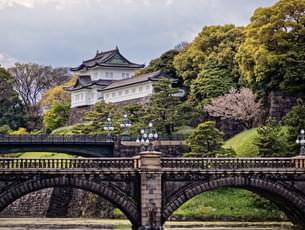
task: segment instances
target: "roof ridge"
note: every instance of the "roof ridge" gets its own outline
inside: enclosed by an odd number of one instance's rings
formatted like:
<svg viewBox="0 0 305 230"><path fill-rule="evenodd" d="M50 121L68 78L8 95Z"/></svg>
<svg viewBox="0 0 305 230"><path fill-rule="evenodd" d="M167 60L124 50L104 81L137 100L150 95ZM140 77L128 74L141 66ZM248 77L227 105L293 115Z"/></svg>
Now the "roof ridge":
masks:
<svg viewBox="0 0 305 230"><path fill-rule="evenodd" d="M113 52L118 51L115 49L113 49L111 50L98 52L96 56L97 57L99 55Z"/></svg>
<svg viewBox="0 0 305 230"><path fill-rule="evenodd" d="M85 60L82 61L82 64L77 67L73 68L70 69L73 71L77 71L84 68L92 68L96 66L104 66L111 65L120 67L135 68L140 68L144 67L144 64L139 64L132 62L122 55L119 50L117 46L115 49L99 52L97 49L96 55L92 58ZM123 63L112 63L110 60L116 56L118 54L123 61Z"/></svg>

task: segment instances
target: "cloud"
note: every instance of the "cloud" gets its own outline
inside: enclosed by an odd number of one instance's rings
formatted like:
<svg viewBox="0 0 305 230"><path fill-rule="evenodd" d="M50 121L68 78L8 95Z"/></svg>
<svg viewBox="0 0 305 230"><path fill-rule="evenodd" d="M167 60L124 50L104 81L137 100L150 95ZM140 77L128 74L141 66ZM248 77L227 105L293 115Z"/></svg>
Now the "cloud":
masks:
<svg viewBox="0 0 305 230"><path fill-rule="evenodd" d="M148 63L150 59L154 58L182 41L191 41L202 28L207 25L233 23L239 25L244 25L248 23L250 17L255 9L260 6L267 6L273 4L276 0L164 0L0 0L0 26L5 35L1 37L0 51L18 59L43 64L62 66L72 66L77 65L84 59L92 57L97 49L102 50L111 49L118 45L123 54L133 61L141 63Z"/></svg>
<svg viewBox="0 0 305 230"><path fill-rule="evenodd" d="M8 68L14 66L15 63L20 61L18 61L18 60L3 53L0 53L0 66L3 67Z"/></svg>
<svg viewBox="0 0 305 230"><path fill-rule="evenodd" d="M3 9L13 7L20 6L28 8L33 8L34 6L35 0L1 0L0 3L0 9Z"/></svg>
<svg viewBox="0 0 305 230"><path fill-rule="evenodd" d="M2 9L18 7L29 8L34 8L40 6L52 4L57 10L61 10L65 7L66 7L70 4L80 3L80 1L78 0L0 0L0 10ZM85 3L86 0L84 0Z"/></svg>

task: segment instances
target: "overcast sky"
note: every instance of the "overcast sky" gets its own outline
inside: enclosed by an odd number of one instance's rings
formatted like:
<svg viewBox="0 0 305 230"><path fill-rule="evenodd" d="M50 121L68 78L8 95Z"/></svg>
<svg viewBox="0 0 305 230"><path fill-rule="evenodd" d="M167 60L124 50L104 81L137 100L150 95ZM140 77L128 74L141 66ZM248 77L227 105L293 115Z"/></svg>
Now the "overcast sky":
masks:
<svg viewBox="0 0 305 230"><path fill-rule="evenodd" d="M0 0L0 27L1 31L0 44L0 65L8 66L17 61L22 62L33 62L47 65L72 67L80 64L82 60L93 57L97 49L102 50L113 49L117 45L123 55L135 62L147 64L151 59L159 56L165 51L172 48L182 41L192 41L197 33L206 25L224 24L231 23L238 25L246 25L256 7L273 5L277 0Z"/></svg>

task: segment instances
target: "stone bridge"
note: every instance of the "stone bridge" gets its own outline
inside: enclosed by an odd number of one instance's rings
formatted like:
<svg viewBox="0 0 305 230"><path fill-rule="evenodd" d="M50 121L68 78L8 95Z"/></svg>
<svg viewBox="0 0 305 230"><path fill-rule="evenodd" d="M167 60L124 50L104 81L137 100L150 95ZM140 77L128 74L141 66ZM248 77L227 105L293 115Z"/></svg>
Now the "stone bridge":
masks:
<svg viewBox="0 0 305 230"><path fill-rule="evenodd" d="M47 135L0 135L0 155L3 154L29 152L55 152L64 153L86 157L100 157L123 156L132 156L137 154L140 150L140 144L135 142L136 138L131 137L129 141L121 141L119 136L108 137L104 135L67 135L63 136ZM155 141L156 150L161 151L165 154L170 155L175 155L182 152L187 148L184 140L184 136L163 136L165 137L160 137L158 141Z"/></svg>
<svg viewBox="0 0 305 230"><path fill-rule="evenodd" d="M102 158L44 159L0 158L0 211L17 199L31 192L50 187L70 187L82 189L99 195L108 200L121 210L131 222L134 229L160 229L175 210L188 200L201 193L212 190L225 187L237 187L246 189L258 194L270 200L280 208L294 224L305 227L305 158L177 158L163 158L159 152L142 152L139 156L128 158Z"/></svg>

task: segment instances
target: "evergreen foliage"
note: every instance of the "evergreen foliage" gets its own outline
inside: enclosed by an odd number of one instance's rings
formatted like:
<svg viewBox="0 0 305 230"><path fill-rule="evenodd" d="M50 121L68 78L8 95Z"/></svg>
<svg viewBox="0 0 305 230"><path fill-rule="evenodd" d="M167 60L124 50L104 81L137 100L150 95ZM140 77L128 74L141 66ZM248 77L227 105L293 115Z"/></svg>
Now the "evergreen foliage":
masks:
<svg viewBox="0 0 305 230"><path fill-rule="evenodd" d="M280 157L289 156L289 153L287 149L287 138L282 128L278 122L270 118L268 118L264 126L258 128L257 131L258 134L254 140L254 144L258 147L259 155L259 156L266 157Z"/></svg>
<svg viewBox="0 0 305 230"><path fill-rule="evenodd" d="M213 121L207 121L200 124L193 130L192 134L188 137L187 142L187 143L191 149L191 153L190 153L185 156L207 157L224 156L232 156L236 155L233 149L225 149L222 147L224 142L223 137L223 133L215 127L215 122Z"/></svg>
<svg viewBox="0 0 305 230"><path fill-rule="evenodd" d="M243 27L236 27L233 25L226 25L222 26L205 26L202 30L188 47L180 52L174 59L174 65L177 71L178 75L182 77L186 86L191 86L192 80L197 78L200 72L212 65L216 67L226 69L231 75L235 82L238 82L239 78L239 67L235 60L236 53L241 43L244 39Z"/></svg>
<svg viewBox="0 0 305 230"><path fill-rule="evenodd" d="M243 78L247 80L255 90L259 91L260 95L266 95L272 90L279 90L294 93L300 93L305 91L305 36L305 2L298 0L280 0L273 6L265 8L258 8L251 18L251 22L246 29L246 40L241 46L237 55L237 60L240 65L240 68Z"/></svg>
<svg viewBox="0 0 305 230"><path fill-rule="evenodd" d="M137 75L142 74L148 73L156 71L161 70L164 75L171 78L178 79L178 78L175 67L174 68L173 61L175 56L180 52L175 49L171 49L173 50L169 50L164 53L158 58L151 60L147 67L138 71L137 70Z"/></svg>
<svg viewBox="0 0 305 230"><path fill-rule="evenodd" d="M208 103L213 98L226 94L231 88L235 88L236 84L233 80L231 73L228 69L223 68L217 67L210 67L201 71L196 79L193 80L191 86L189 97L189 99L193 104L202 106Z"/></svg>
<svg viewBox="0 0 305 230"><path fill-rule="evenodd" d="M305 104L302 100L298 100L298 102L284 118L285 123L288 127L288 134L289 151L293 154L298 155L300 146L299 147L296 143L297 136L301 133L300 132L301 129L305 129Z"/></svg>
<svg viewBox="0 0 305 230"><path fill-rule="evenodd" d="M171 87L171 81L167 78L160 78L160 80L154 84L154 94L152 95L148 109L148 116L150 120L154 122L154 127L160 132L169 135L173 134L174 128L177 124L179 120L179 107L180 101L178 97L173 95L178 92L178 89Z"/></svg>

